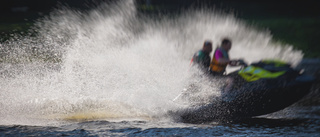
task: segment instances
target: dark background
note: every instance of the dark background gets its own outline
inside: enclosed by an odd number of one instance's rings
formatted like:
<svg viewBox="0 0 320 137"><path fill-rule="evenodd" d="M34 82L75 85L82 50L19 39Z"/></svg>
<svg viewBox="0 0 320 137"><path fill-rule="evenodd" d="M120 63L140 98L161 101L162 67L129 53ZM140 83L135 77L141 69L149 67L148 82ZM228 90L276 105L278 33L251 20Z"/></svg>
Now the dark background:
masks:
<svg viewBox="0 0 320 137"><path fill-rule="evenodd" d="M212 8L229 13L233 14L238 18L243 20L257 27L258 28L270 30L276 41L287 43L294 45L295 47L304 51L306 57L315 57L320 58L320 46L318 45L320 42L320 0L307 0L299 1L277 0L136 0L136 2L139 13L144 14L155 15L159 13L178 14L184 11L180 9L197 8ZM16 32L20 32L27 31L32 26L36 19L40 18L48 14L56 8L58 8L62 5L78 10L89 10L97 6L102 2L112 2L118 0L0 0L0 40L3 41L7 39L9 34Z"/></svg>
<svg viewBox="0 0 320 137"><path fill-rule="evenodd" d="M238 10L244 13L251 12L250 14L260 14L267 15L274 14L287 15L291 14L293 16L309 16L320 15L319 0L306 0L300 1L276 0L136 0L136 4L140 5L148 3L147 1L150 1L150 4L156 6L160 6L163 8L160 10L175 10L183 7L198 6L205 6L221 8L226 8ZM13 8L22 7L28 7L28 12L46 12L51 10L56 7L59 2L63 4L74 8L87 9L102 2L118 1L116 0L0 0L0 11L3 13L13 13Z"/></svg>

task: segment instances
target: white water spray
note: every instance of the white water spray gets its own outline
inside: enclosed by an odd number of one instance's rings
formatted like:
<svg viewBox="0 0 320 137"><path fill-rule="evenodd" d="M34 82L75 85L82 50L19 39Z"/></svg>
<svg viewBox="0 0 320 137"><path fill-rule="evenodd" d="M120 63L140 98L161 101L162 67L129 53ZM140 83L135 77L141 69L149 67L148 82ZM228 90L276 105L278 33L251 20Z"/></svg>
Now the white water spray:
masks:
<svg viewBox="0 0 320 137"><path fill-rule="evenodd" d="M294 51L290 45L281 45L272 41L272 37L269 33L257 31L231 16L214 13L207 11L190 11L174 19L164 18L159 21L136 16L134 1L122 1L113 5L103 5L87 13L83 13L66 9L58 10L48 17L38 22L37 27L33 31L37 31L37 36L23 37L17 37L2 44L2 58L0 82L0 109L0 125L17 124L44 125L65 120L94 119L122 120L127 118L148 120L153 117L161 115L180 106L172 101L193 79L192 76L193 70L189 70L190 60L194 53L201 48L204 40L211 39L217 46L222 38L229 37L233 42L233 47L230 54L232 58L242 58L249 62L267 58L274 58L284 60L296 64L301 60L303 55L300 51ZM203 85L206 92L210 91L210 87Z"/></svg>

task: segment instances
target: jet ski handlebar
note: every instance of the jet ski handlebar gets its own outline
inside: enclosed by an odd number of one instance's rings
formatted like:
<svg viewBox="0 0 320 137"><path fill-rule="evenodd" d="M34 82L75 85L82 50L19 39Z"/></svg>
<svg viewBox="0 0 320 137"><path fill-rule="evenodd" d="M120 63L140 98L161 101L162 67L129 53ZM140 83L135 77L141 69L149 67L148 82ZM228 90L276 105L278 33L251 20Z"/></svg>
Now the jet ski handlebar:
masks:
<svg viewBox="0 0 320 137"><path fill-rule="evenodd" d="M233 66L240 66L244 67L248 66L246 62L244 60L240 59L238 60L234 60L230 61L230 64Z"/></svg>

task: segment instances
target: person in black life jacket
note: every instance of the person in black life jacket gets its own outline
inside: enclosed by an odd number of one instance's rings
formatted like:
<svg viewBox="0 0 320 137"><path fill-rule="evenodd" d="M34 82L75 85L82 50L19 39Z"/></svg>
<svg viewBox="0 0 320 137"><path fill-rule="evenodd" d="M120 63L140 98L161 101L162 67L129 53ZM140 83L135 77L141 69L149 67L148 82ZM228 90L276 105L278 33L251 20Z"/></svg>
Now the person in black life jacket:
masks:
<svg viewBox="0 0 320 137"><path fill-rule="evenodd" d="M212 42L210 41L205 41L203 45L203 48L194 54L193 58L192 59L192 63L196 64L202 69L207 72L208 72L211 60L211 58L209 54L212 52Z"/></svg>
<svg viewBox="0 0 320 137"><path fill-rule="evenodd" d="M229 50L231 49L232 45L231 40L224 38L221 43L221 46L217 48L214 52L211 64L210 65L210 73L213 75L222 76L225 72L225 68L226 70L227 65L234 66L240 65L238 60L230 60L229 55Z"/></svg>

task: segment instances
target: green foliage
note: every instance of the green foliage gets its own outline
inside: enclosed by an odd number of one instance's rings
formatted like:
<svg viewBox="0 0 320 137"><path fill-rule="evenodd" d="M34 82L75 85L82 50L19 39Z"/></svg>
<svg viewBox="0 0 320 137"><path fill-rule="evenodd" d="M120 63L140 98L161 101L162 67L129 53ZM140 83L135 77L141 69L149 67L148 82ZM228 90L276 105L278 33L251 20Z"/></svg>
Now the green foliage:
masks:
<svg viewBox="0 0 320 137"><path fill-rule="evenodd" d="M247 19L248 22L260 28L267 28L271 33L276 41L279 41L283 43L287 43L294 46L296 49L300 49L301 50L305 53L305 57L312 58L320 58L320 46L317 45L320 43L320 31L319 33L320 27L320 18L261 18L256 19L254 18L250 18L252 19Z"/></svg>
<svg viewBox="0 0 320 137"><path fill-rule="evenodd" d="M305 57L314 58L320 58L320 46L317 45L320 43L320 20L319 9L314 3L308 3L290 2L290 4L283 2L278 2L275 5L275 1L264 1L264 3L253 1L242 2L234 1L224 1L220 0L216 1L206 0L201 0L202 4L206 3L205 5L209 7L212 6L221 9L230 10L234 11L237 17L261 29L269 29L275 41L292 45L297 49L301 50L305 53ZM16 33L28 33L29 29L37 18L42 17L48 13L48 10L40 15L36 12L18 13L20 14L4 13L0 13L0 42L3 42L11 37L11 34ZM179 14L179 8L188 7L188 4L197 4L197 2L190 0L182 0L174 2L170 1L165 2L163 1L155 1L150 5L146 5L144 0L138 0L138 6L137 4L138 11L144 14L156 15L162 12L166 13L171 10L170 14ZM302 7L311 7L309 8L304 8Z"/></svg>

